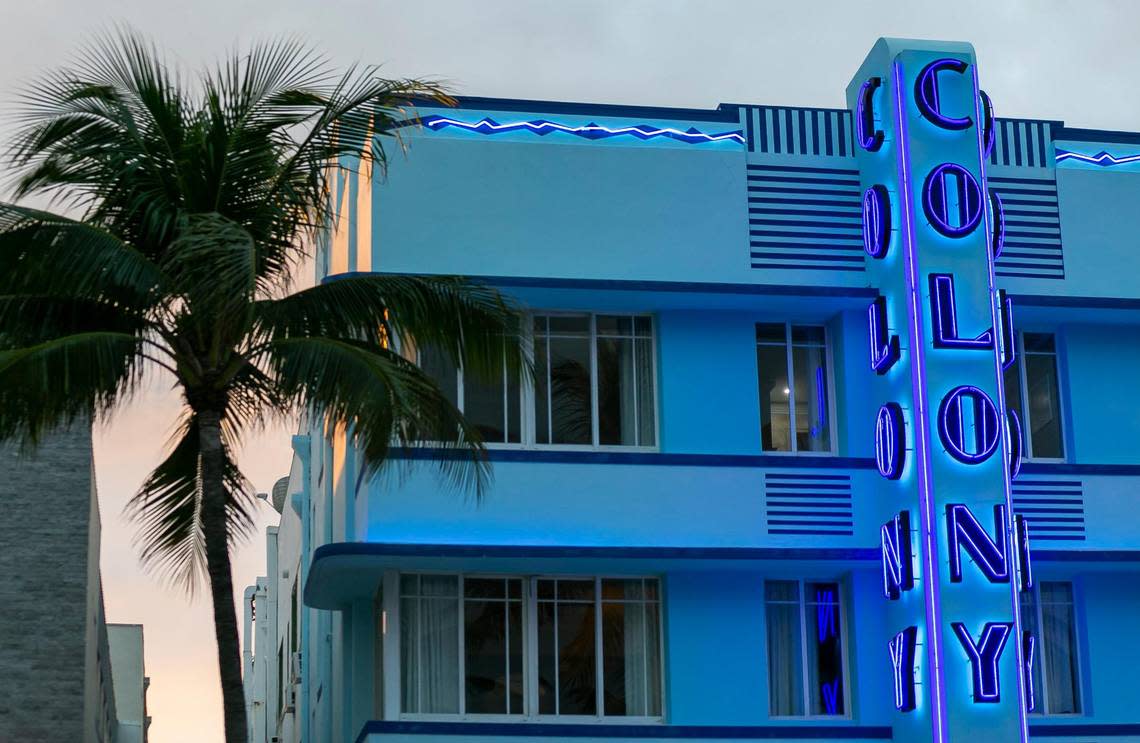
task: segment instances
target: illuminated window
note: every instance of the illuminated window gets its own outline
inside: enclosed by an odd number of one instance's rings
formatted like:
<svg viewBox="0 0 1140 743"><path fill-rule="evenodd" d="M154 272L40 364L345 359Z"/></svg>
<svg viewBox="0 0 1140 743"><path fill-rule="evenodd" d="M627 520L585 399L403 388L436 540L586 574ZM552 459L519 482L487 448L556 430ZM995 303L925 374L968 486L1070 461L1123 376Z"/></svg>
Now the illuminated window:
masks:
<svg viewBox="0 0 1140 743"><path fill-rule="evenodd" d="M1005 394L1007 407L1017 410L1023 433L1024 457L1035 459L1060 459L1064 457L1063 435L1055 337L1051 334L1035 333L1018 333L1017 362L1005 371Z"/></svg>
<svg viewBox="0 0 1140 743"><path fill-rule="evenodd" d="M1073 585L1069 582L1055 582L1043 581L1031 592L1021 592L1021 614L1023 630L1033 634L1036 643L1033 666L1035 705L1034 712L1038 714L1078 714L1082 711L1074 608Z"/></svg>
<svg viewBox="0 0 1140 743"><path fill-rule="evenodd" d="M757 357L762 446L764 451L808 452L829 453L833 451L832 425L829 404L829 383L827 337L825 327L782 323L761 323L756 326Z"/></svg>
<svg viewBox="0 0 1140 743"><path fill-rule="evenodd" d="M769 712L772 717L846 716L846 681L843 615L839 583L786 580L765 581L765 593L769 690Z"/></svg>
<svg viewBox="0 0 1140 743"><path fill-rule="evenodd" d="M662 706L661 625L658 580L641 578L535 578L405 574L400 577L401 593L399 605L401 667L400 683L401 713L410 718L425 715L497 715L519 720L540 717L641 718L660 719Z"/></svg>
<svg viewBox="0 0 1140 743"><path fill-rule="evenodd" d="M533 341L535 370L534 399L534 439L537 444L555 444L648 447L656 445L656 406L652 318L643 316L573 314L535 316Z"/></svg>

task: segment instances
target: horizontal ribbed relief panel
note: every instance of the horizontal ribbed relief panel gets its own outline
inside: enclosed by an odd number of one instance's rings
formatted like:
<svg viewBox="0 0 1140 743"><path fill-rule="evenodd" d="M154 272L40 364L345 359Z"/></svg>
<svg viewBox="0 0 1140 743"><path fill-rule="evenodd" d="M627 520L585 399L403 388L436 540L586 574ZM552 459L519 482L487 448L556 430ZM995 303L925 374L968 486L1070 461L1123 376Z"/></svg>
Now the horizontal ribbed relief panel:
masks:
<svg viewBox="0 0 1140 743"><path fill-rule="evenodd" d="M798 535L853 536L853 523L850 476L843 474L822 474L806 472L767 472L765 476L765 510L768 535Z"/></svg>
<svg viewBox="0 0 1140 743"><path fill-rule="evenodd" d="M1013 508L1015 513L1024 516L1028 522L1031 544L1043 541L1085 541L1085 528L1083 486L1081 480L1029 479L1022 477L1012 483Z"/></svg>
<svg viewBox="0 0 1140 743"><path fill-rule="evenodd" d="M861 192L857 169L808 167L751 163L747 167L751 267L758 269L783 269L837 271L864 271L861 218Z"/></svg>
<svg viewBox="0 0 1140 743"><path fill-rule="evenodd" d="M990 188L997 192L1001 199L1006 222L1006 232L1003 250L995 265L996 276L1028 278L1059 279L1065 278L1056 182L1052 175L1041 178L992 176L988 179Z"/></svg>

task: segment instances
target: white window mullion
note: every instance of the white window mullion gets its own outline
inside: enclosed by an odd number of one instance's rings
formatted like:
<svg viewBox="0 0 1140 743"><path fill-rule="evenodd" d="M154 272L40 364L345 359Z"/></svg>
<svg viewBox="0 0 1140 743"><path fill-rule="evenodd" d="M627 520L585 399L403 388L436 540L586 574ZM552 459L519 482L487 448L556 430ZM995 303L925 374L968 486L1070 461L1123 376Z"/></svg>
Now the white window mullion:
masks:
<svg viewBox="0 0 1140 743"><path fill-rule="evenodd" d="M631 349L632 369L631 387L634 400L633 410L634 414L633 430L634 446L642 446L640 423L641 392L638 382L638 348L639 344L636 329L637 316L630 316L630 324L631 333L629 341Z"/></svg>
<svg viewBox="0 0 1140 743"><path fill-rule="evenodd" d="M458 592L456 599L457 604L458 668L457 680L458 694L458 708L460 716L464 716L466 712L465 707L465 639L464 588L464 575L460 573L457 580Z"/></svg>
<svg viewBox="0 0 1140 743"><path fill-rule="evenodd" d="M598 340L597 335L597 314L590 313L589 331L590 341L590 377L591 399L592 444L595 448L600 445L599 422L598 368L597 351Z"/></svg>
<svg viewBox="0 0 1140 743"><path fill-rule="evenodd" d="M596 716L601 719L604 715L603 673L602 610L601 577L595 577L595 664L596 688L595 692L596 702Z"/></svg>
<svg viewBox="0 0 1140 743"><path fill-rule="evenodd" d="M1024 337L1023 333L1018 333L1016 339L1018 358L1017 370L1020 382L1019 388L1020 405L1023 420L1021 421L1022 431L1022 444L1028 460L1033 458L1030 413L1028 405L1028 391L1027 360L1024 349Z"/></svg>
<svg viewBox="0 0 1140 743"><path fill-rule="evenodd" d="M1040 646L1037 651L1037 662L1046 657L1045 638L1043 619L1043 608L1040 593L1040 585L1034 586L1035 596L1035 608L1037 624L1037 644ZM1048 681L1045 668L1042 664L1040 668L1041 689L1039 690L1041 706L1040 708L1043 714L1048 714L1050 710L1048 695Z"/></svg>
<svg viewBox="0 0 1140 743"><path fill-rule="evenodd" d="M793 352L791 328L791 323L785 323L786 355L786 370L788 390L789 426L789 451L793 453L798 451L796 416L796 406L793 371Z"/></svg>
<svg viewBox="0 0 1140 743"><path fill-rule="evenodd" d="M807 653L807 644L809 637L807 631L807 621L806 582L800 580L798 584L800 625L801 637L801 668L803 708L804 716L809 718L812 714L809 687L810 687Z"/></svg>

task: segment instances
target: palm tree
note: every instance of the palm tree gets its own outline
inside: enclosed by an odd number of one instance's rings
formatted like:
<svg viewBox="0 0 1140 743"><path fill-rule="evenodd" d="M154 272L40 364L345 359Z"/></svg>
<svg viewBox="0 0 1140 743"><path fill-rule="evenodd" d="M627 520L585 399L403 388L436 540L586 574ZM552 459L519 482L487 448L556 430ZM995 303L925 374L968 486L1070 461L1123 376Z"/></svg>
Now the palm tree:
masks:
<svg viewBox="0 0 1140 743"><path fill-rule="evenodd" d="M443 442L438 464L451 483L481 493L491 475L481 439L430 378L394 350L390 341L402 337L435 348L488 381L506 365L524 370L518 342L519 312L494 290L453 277L351 275L290 294L290 275L331 223L330 180L344 163L361 162L382 172L387 162L380 138L398 133L416 96L449 101L437 84L416 80L385 80L373 68L355 67L335 76L324 59L292 40L258 45L185 83L152 45L127 30L100 38L68 68L46 77L23 93L20 126L9 152L15 203L38 197L63 214L0 202L0 438L34 443L51 427L105 416L135 393L145 373L163 373L180 392L185 406L168 457L156 467L131 504L140 521L143 562L192 586L206 575L212 600L227 742L247 740L229 549L252 526L250 490L232 456L237 442L253 427L302 415L349 431L371 474L381 466L392 448L426 440Z"/></svg>

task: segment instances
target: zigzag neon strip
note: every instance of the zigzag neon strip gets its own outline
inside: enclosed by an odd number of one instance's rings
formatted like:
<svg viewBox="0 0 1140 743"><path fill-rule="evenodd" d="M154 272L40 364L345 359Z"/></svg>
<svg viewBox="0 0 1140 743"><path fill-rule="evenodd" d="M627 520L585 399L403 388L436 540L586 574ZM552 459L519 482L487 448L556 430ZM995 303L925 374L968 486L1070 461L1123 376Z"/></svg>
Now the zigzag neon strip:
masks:
<svg viewBox="0 0 1140 743"><path fill-rule="evenodd" d="M641 124L627 127L611 128L592 123L580 126L570 126L544 120L514 122L501 124L489 118L472 123L435 115L422 117L423 125L434 131L449 127L454 127L484 134L494 134L513 131L529 131L542 136L554 132L562 132L589 139L600 139L619 136L632 136L642 140L664 137L688 143L732 141L742 144L746 141L740 130L710 134L691 128L687 131L670 128L659 128Z"/></svg>
<svg viewBox="0 0 1140 743"><path fill-rule="evenodd" d="M1097 165L1103 167L1108 167L1133 163L1140 162L1140 154L1136 155L1130 155L1119 158L1103 150L1094 156L1058 149L1055 159L1058 163L1070 159Z"/></svg>

